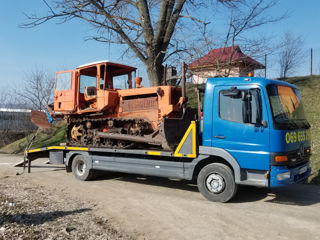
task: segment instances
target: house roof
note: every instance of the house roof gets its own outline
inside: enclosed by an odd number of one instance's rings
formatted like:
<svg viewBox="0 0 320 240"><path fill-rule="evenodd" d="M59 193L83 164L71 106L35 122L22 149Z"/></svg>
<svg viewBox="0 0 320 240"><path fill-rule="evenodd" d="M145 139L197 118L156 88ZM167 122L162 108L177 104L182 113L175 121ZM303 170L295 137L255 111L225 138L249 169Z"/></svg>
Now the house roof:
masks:
<svg viewBox="0 0 320 240"><path fill-rule="evenodd" d="M215 49L211 50L208 54L196 60L188 65L188 69L193 69L207 67L213 67L218 64L222 65L227 64L230 60L231 55L232 57L231 64L234 64L241 63L245 65L249 65L255 68L256 69L263 69L266 67L265 66L248 56L243 53L242 52L239 46L234 46L232 47L228 47Z"/></svg>

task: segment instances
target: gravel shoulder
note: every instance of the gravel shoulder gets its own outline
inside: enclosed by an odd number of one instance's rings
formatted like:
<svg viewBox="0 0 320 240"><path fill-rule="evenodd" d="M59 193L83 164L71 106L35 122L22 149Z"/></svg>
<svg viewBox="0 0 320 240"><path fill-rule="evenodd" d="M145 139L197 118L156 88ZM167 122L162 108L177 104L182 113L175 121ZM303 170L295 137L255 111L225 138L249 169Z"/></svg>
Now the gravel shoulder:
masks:
<svg viewBox="0 0 320 240"><path fill-rule="evenodd" d="M42 216L49 212L61 212L63 216L54 218L39 224L34 223L33 229L54 225L53 239L81 239L82 234L88 234L86 239L106 239L132 238L139 239L265 239L302 239L308 235L308 239L320 239L320 187L315 185L295 185L283 188L271 189L248 187L241 187L234 200L226 204L209 202L201 196L196 186L189 182L116 173L107 173L94 181L82 182L75 179L70 173L66 173L64 169L58 166L47 165L43 163L46 159L40 159L33 162L32 174L15 175L22 168L13 168L12 164L21 160L21 155L0 155L0 194L5 193L4 206L11 215L9 202L13 200L15 195L21 196L18 204L27 202L32 205L31 212L25 207L19 210L18 214L38 214ZM18 222L11 222L7 220L3 224L0 219L0 228L15 224L18 229L31 226ZM81 217L86 219L83 230L73 229ZM37 200L27 198L39 196L40 200L47 199L37 207ZM108 237L102 237L101 233L112 234ZM102 227L98 221L94 219L102 219ZM91 209L87 211L76 212L82 209ZM11 190L11 186L15 186L16 190Z"/></svg>
<svg viewBox="0 0 320 240"><path fill-rule="evenodd" d="M0 176L0 239L22 239L26 240L45 239L101 239L132 239L134 238L118 230L111 224L107 218L95 214L96 204L71 197L60 193L59 191L53 192L43 187L32 184L24 178L11 176Z"/></svg>

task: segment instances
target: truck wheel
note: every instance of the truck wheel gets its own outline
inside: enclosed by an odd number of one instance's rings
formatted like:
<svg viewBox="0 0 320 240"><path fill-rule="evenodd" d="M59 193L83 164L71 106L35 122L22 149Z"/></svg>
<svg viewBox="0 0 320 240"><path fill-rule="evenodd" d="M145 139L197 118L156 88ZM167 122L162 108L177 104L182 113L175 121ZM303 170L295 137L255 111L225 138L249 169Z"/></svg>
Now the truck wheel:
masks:
<svg viewBox="0 0 320 240"><path fill-rule="evenodd" d="M85 157L81 155L76 155L72 162L72 171L75 177L80 180L85 181L92 179L94 173L92 169L88 169Z"/></svg>
<svg viewBox="0 0 320 240"><path fill-rule="evenodd" d="M202 168L198 176L197 181L198 188L202 195L206 198L211 201L222 202L226 202L233 198L234 195L236 194L237 188L232 171L229 167L224 164L218 163L209 164Z"/></svg>

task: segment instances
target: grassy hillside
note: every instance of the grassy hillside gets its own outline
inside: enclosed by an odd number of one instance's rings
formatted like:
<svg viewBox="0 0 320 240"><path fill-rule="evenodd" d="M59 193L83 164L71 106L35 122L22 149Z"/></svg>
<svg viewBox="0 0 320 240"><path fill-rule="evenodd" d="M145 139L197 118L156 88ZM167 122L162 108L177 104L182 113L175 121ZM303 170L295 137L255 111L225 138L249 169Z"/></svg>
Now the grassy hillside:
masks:
<svg viewBox="0 0 320 240"><path fill-rule="evenodd" d="M320 123L320 76L314 76L312 77L309 76L305 77L299 77L291 78L287 81L298 86L300 90L302 98L307 119L311 125L312 147L312 155L311 160L312 174L311 178L319 183L320 183Z"/></svg>
<svg viewBox="0 0 320 240"><path fill-rule="evenodd" d="M62 121L61 121L54 124L52 129L50 131L46 132L40 132L36 137L31 147L32 148L39 148L52 145L58 145L63 142L65 142L66 136L66 124ZM23 153L27 145L31 139L34 134L32 134L24 138L23 138L12 143L1 148L0 147L0 152L9 153Z"/></svg>
<svg viewBox="0 0 320 240"><path fill-rule="evenodd" d="M311 162L312 172L311 179L320 183L320 128L320 76L314 76L312 77L308 76L306 77L296 77L288 79L287 81L296 85L297 85L300 90L302 99L304 106L306 116L311 125L312 143L312 153ZM204 85L198 85L188 84L187 87L187 94L189 101L189 105L194 108L198 107L197 106L197 101L196 94L194 90L195 86L196 87L204 89Z"/></svg>

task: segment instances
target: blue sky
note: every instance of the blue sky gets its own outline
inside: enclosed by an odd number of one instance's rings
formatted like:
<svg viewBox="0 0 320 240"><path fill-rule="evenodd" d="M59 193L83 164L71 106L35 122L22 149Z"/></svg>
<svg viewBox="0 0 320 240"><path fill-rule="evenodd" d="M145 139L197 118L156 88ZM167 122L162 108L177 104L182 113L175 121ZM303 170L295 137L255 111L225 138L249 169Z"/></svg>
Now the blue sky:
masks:
<svg viewBox="0 0 320 240"><path fill-rule="evenodd" d="M85 38L94 30L86 24L73 21L63 24L57 24L53 21L34 28L28 29L18 28L19 24L26 22L26 18L23 13L31 13L35 12L40 13L46 10L41 0L19 0L13 1L7 0L3 0L1 4L0 15L0 88L4 89L8 86L15 87L21 85L27 74L33 69L38 68L46 70L49 74L53 76L55 71L60 70L72 69L82 64L93 61L107 59L113 61L120 62L138 67L141 74L145 76L143 66L138 59L130 58L121 59L119 48L115 46L100 43L92 41L85 41ZM284 32L289 31L297 35L302 35L304 42L304 48L307 53L312 46L314 49L314 72L320 75L320 33L319 28L320 22L319 18L320 6L320 0L314 0L303 1L299 0L281 0L277 7L273 9L271 14L275 16L280 15L284 12L289 11L289 18L280 22L259 29L256 31L267 33L271 33L275 36L280 36ZM295 75L308 75L310 67L307 60L297 71ZM275 63L272 63L273 68L268 70L268 77L276 77L277 70Z"/></svg>

